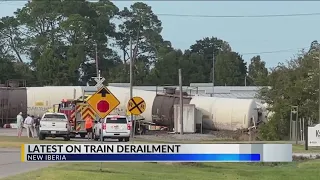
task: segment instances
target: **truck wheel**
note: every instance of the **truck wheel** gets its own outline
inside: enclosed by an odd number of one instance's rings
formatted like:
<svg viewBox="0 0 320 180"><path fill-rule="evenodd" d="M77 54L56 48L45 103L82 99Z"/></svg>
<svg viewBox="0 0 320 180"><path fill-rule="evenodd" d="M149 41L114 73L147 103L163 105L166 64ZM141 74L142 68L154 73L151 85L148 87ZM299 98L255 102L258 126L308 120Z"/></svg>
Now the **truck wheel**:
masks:
<svg viewBox="0 0 320 180"><path fill-rule="evenodd" d="M39 136L39 140L44 140L45 139L45 135L40 133Z"/></svg>
<svg viewBox="0 0 320 180"><path fill-rule="evenodd" d="M130 140L129 136L128 138L124 138L125 142L131 141Z"/></svg>
<svg viewBox="0 0 320 180"><path fill-rule="evenodd" d="M82 138L85 138L86 134L80 134L81 139Z"/></svg>
<svg viewBox="0 0 320 180"><path fill-rule="evenodd" d="M64 141L69 141L70 140L70 136L68 135L63 137L64 139Z"/></svg>
<svg viewBox="0 0 320 180"><path fill-rule="evenodd" d="M119 142L123 141L123 138L119 138L118 140Z"/></svg>

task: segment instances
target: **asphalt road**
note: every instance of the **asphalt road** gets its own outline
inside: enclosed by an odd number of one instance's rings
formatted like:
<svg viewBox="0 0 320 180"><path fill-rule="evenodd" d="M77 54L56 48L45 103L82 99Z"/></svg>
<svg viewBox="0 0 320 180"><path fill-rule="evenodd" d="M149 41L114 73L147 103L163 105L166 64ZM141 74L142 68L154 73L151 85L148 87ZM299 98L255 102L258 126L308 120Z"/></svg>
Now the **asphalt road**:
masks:
<svg viewBox="0 0 320 180"><path fill-rule="evenodd" d="M0 178L2 178L18 174L35 170L42 168L47 167L52 164L55 164L53 163L34 163L28 162L22 163L20 160L20 150L18 149L12 149L4 148L0 148Z"/></svg>
<svg viewBox="0 0 320 180"><path fill-rule="evenodd" d="M44 162L39 163L35 162L21 162L20 157L20 149L14 148L0 148L0 179L6 177L15 175L47 167L51 165L55 164L55 162L44 163ZM4 129L0 128L0 136L16 136L16 129ZM88 141L87 139L75 138L71 140L77 141L80 143L102 143L99 141ZM119 141L115 140L108 140L103 143L116 143ZM23 136L26 136L26 132L24 130Z"/></svg>
<svg viewBox="0 0 320 180"><path fill-rule="evenodd" d="M17 129L10 129L0 128L0 136L17 136ZM24 130L23 135L26 135L26 133Z"/></svg>
<svg viewBox="0 0 320 180"><path fill-rule="evenodd" d="M17 136L17 129L10 129L0 128L0 136ZM73 140L82 142L80 141L88 141L85 139L79 138L79 136L77 136L78 138L71 139ZM23 136L27 136L26 130L24 128L22 135Z"/></svg>

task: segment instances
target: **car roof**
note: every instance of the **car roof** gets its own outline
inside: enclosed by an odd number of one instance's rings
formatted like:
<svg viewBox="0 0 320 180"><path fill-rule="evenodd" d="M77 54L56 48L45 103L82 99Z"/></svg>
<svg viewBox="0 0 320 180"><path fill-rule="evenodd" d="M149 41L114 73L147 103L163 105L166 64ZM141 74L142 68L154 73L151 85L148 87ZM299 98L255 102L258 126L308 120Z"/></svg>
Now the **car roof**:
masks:
<svg viewBox="0 0 320 180"><path fill-rule="evenodd" d="M106 118L115 118L113 117L122 118L127 118L127 116L119 115L107 115Z"/></svg>
<svg viewBox="0 0 320 180"><path fill-rule="evenodd" d="M55 115L66 115L63 113L53 113L49 112L44 114L45 115L49 114L52 115L50 114Z"/></svg>

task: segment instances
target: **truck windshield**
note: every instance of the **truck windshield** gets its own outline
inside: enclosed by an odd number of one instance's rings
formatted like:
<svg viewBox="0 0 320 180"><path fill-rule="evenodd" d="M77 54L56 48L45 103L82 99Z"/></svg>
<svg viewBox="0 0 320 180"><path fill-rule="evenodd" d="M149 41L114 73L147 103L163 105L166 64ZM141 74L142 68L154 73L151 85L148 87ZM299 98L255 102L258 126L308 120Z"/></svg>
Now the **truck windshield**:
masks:
<svg viewBox="0 0 320 180"><path fill-rule="evenodd" d="M66 120L65 115L57 114L46 114L43 119L61 119L65 120L65 118Z"/></svg>
<svg viewBox="0 0 320 180"><path fill-rule="evenodd" d="M106 123L112 123L123 124L127 124L127 119L125 118L107 118L106 121Z"/></svg>

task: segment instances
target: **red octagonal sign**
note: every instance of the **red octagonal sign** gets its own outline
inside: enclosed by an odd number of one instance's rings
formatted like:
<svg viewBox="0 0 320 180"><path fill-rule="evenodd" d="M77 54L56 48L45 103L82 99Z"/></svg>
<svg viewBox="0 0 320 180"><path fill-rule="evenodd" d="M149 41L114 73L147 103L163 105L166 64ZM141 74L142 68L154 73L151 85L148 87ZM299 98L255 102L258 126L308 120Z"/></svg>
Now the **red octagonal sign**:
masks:
<svg viewBox="0 0 320 180"><path fill-rule="evenodd" d="M100 100L97 104L97 110L99 110L101 112L106 113L109 109L109 103L108 102L104 100Z"/></svg>

